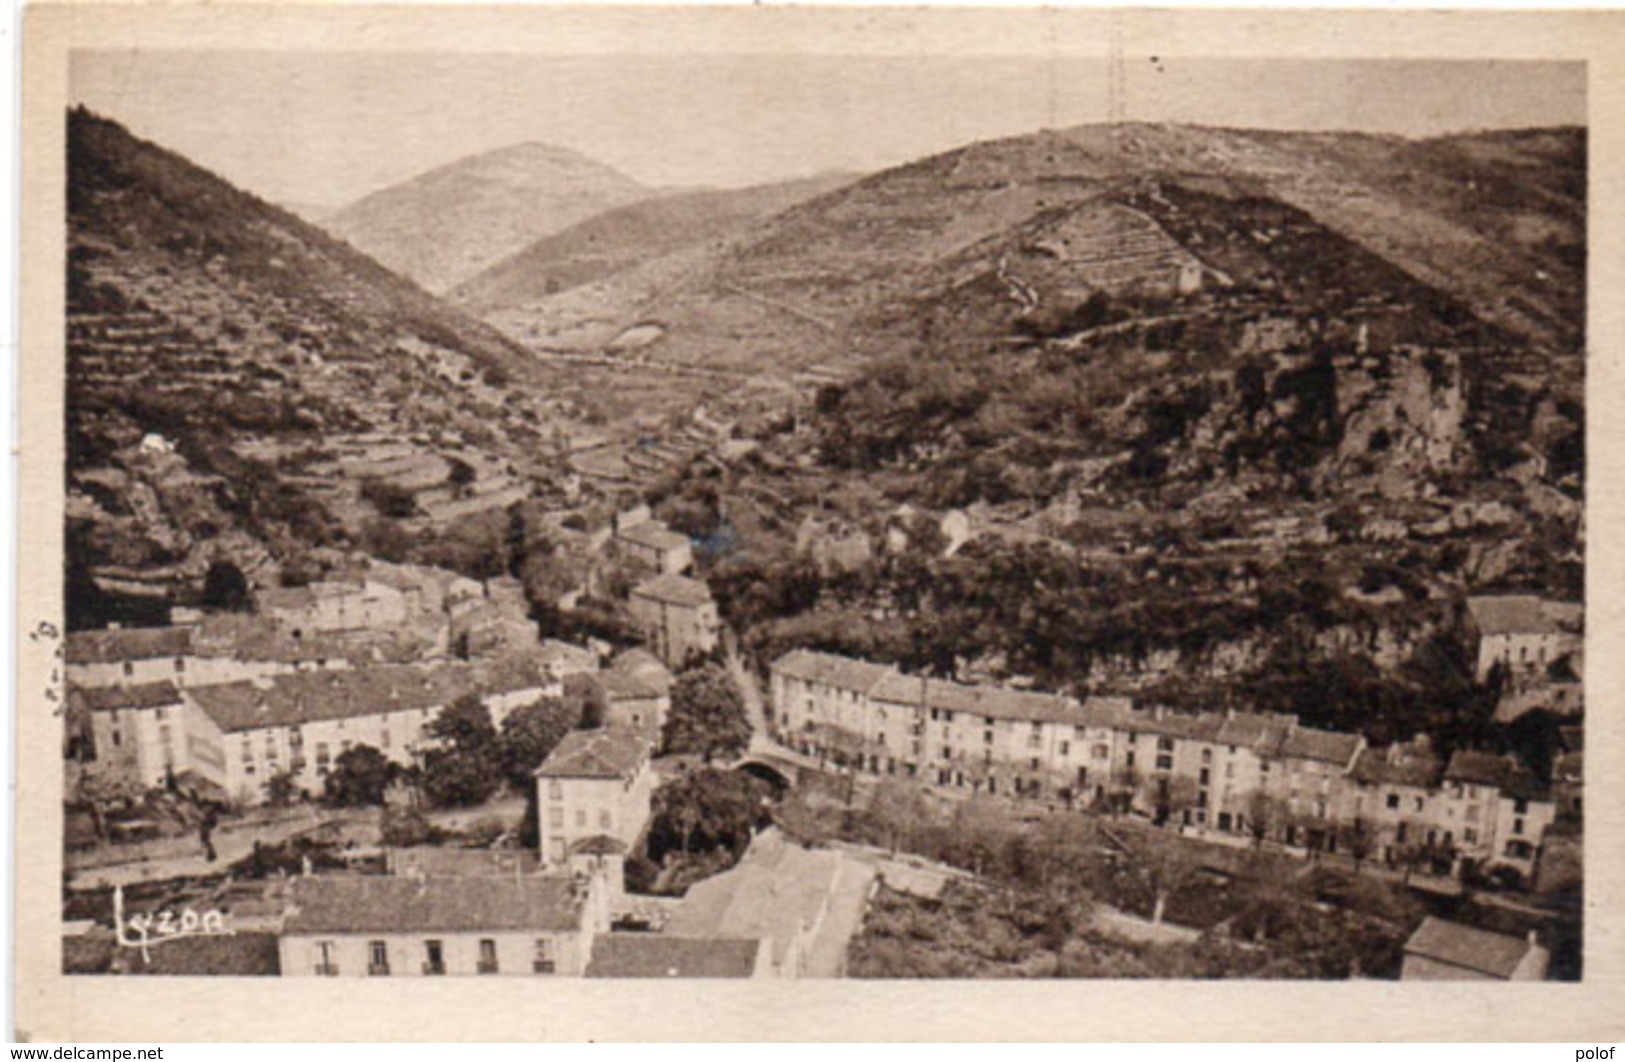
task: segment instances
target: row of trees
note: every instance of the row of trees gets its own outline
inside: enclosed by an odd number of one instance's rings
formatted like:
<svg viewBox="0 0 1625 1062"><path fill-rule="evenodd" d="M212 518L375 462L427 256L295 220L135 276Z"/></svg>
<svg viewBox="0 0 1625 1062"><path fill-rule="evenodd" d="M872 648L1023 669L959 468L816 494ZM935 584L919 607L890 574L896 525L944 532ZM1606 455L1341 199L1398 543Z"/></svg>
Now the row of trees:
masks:
<svg viewBox="0 0 1625 1062"><path fill-rule="evenodd" d="M389 760L378 748L363 744L353 746L337 756L325 782L324 801L334 806L375 806L383 803L388 788L399 781L415 785L435 805L446 807L473 806L488 800L504 782L521 792L530 793L532 773L570 731L583 721L582 703L547 697L508 712L499 728L494 724L489 708L473 694L449 704L424 730L433 745L423 756L421 766L405 767ZM280 795L273 789L273 801Z"/></svg>

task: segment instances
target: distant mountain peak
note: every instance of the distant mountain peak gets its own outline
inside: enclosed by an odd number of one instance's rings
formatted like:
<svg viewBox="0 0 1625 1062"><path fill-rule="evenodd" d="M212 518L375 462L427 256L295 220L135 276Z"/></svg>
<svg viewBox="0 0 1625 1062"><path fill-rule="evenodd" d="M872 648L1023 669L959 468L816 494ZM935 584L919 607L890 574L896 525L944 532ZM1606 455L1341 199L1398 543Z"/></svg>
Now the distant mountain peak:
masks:
<svg viewBox="0 0 1625 1062"><path fill-rule="evenodd" d="M327 219L328 227L367 253L433 291L444 292L527 245L596 214L651 197L655 192L603 163L573 149L538 141L526 141L460 158L369 195Z"/></svg>

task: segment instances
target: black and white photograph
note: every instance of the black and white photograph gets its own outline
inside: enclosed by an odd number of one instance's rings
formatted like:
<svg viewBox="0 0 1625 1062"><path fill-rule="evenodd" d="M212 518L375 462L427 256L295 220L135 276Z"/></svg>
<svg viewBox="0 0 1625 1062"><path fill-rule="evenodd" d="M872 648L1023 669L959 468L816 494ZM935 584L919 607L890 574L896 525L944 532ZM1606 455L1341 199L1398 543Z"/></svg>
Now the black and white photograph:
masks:
<svg viewBox="0 0 1625 1062"><path fill-rule="evenodd" d="M21 520L60 530L60 613L19 613L21 636L53 657L52 739L27 800L61 805L59 918L60 974L78 985L134 978L323 979L333 1001L364 980L619 980L1586 982L1586 835L1588 63L1569 59L1160 53L1132 42L1102 54L756 48L747 31L716 52L289 46L75 47L49 141L60 153L60 509L21 502Z"/></svg>

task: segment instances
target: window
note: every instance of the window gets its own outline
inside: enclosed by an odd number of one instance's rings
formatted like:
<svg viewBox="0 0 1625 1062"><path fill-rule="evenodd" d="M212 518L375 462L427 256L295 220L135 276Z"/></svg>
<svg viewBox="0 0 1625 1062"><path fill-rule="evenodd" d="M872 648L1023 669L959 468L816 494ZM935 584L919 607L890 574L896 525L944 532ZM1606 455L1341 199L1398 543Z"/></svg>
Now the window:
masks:
<svg viewBox="0 0 1625 1062"><path fill-rule="evenodd" d="M122 674L127 677L134 675L133 663L127 661L122 664Z"/></svg>
<svg viewBox="0 0 1625 1062"><path fill-rule="evenodd" d="M1520 798L1514 801L1514 812L1519 815L1527 814L1528 809L1528 803L1527 799Z"/></svg>
<svg viewBox="0 0 1625 1062"><path fill-rule="evenodd" d="M242 761L246 763L252 763L254 756L250 739L246 737L242 739L240 748Z"/></svg>
<svg viewBox="0 0 1625 1062"><path fill-rule="evenodd" d="M368 973L372 976L387 976L390 972L388 960L388 953L386 941L374 940L369 943L369 958Z"/></svg>
<svg viewBox="0 0 1625 1062"><path fill-rule="evenodd" d="M1109 746L1105 744L1097 744L1093 746L1092 757L1097 760L1105 760L1109 758L1110 752Z"/></svg>
<svg viewBox="0 0 1625 1062"><path fill-rule="evenodd" d="M1132 751L1127 751L1125 758L1125 766L1132 769L1135 765L1135 753Z"/></svg>
<svg viewBox="0 0 1625 1062"><path fill-rule="evenodd" d="M1212 748L1203 748L1201 755L1201 760L1202 764L1207 765L1212 763L1213 753Z"/></svg>
<svg viewBox="0 0 1625 1062"><path fill-rule="evenodd" d="M1066 741L1061 741L1059 749L1059 754L1064 757L1070 755L1070 742Z"/></svg>
<svg viewBox="0 0 1625 1062"><path fill-rule="evenodd" d="M496 974L498 970L496 943L494 939L487 938L479 940L479 950L478 973L483 974Z"/></svg>
<svg viewBox="0 0 1625 1062"><path fill-rule="evenodd" d="M1473 828L1469 827L1463 829L1463 839L1465 843L1472 844L1477 843L1477 831Z"/></svg>
<svg viewBox="0 0 1625 1062"><path fill-rule="evenodd" d="M1414 810L1418 812L1422 811L1424 808L1424 798L1420 797L1416 797L1414 800Z"/></svg>
<svg viewBox="0 0 1625 1062"><path fill-rule="evenodd" d="M564 808L555 806L549 808L549 826L553 829L561 829L565 826L564 817Z"/></svg>
<svg viewBox="0 0 1625 1062"><path fill-rule="evenodd" d="M578 827L585 827L587 824L587 813L585 809L577 808L575 815L575 825Z"/></svg>
<svg viewBox="0 0 1625 1062"><path fill-rule="evenodd" d="M1397 810L1400 805L1400 796L1396 793L1389 793L1386 799L1386 807L1391 810Z"/></svg>
<svg viewBox="0 0 1625 1062"><path fill-rule="evenodd" d="M379 748L388 750L391 746L391 732L387 725L381 728L380 735Z"/></svg>
<svg viewBox="0 0 1625 1062"><path fill-rule="evenodd" d="M1158 751L1170 753L1174 750L1174 742L1172 738L1166 737L1159 737L1157 744Z"/></svg>
<svg viewBox="0 0 1625 1062"><path fill-rule="evenodd" d="M440 940L426 940L425 945L425 959L423 970L424 975L444 975L445 971L443 945Z"/></svg>
<svg viewBox="0 0 1625 1062"><path fill-rule="evenodd" d="M984 731L984 744L991 745L994 743L994 735L992 731Z"/></svg>
<svg viewBox="0 0 1625 1062"><path fill-rule="evenodd" d="M172 735L171 728L168 724L164 724L159 727L159 738L162 745L168 746L172 744Z"/></svg>
<svg viewBox="0 0 1625 1062"><path fill-rule="evenodd" d="M536 938L534 942L533 955L533 972L539 974L551 974L555 972L555 962L552 941L548 938Z"/></svg>
<svg viewBox="0 0 1625 1062"><path fill-rule="evenodd" d="M155 709L155 719L159 721L165 720L167 716L167 710L163 707L160 706Z"/></svg>
<svg viewBox="0 0 1625 1062"><path fill-rule="evenodd" d="M549 782L549 799L552 801L561 801L563 798L562 786L559 780L554 779Z"/></svg>
<svg viewBox="0 0 1625 1062"><path fill-rule="evenodd" d="M607 830L612 828L612 813L607 809L601 809L599 813L599 828Z"/></svg>
<svg viewBox="0 0 1625 1062"><path fill-rule="evenodd" d="M1210 768L1202 767L1199 772L1199 785L1206 786L1210 784Z"/></svg>
<svg viewBox="0 0 1625 1062"><path fill-rule="evenodd" d="M331 760L329 745L324 742L317 742L315 760L318 774L324 775L328 773Z"/></svg>
<svg viewBox="0 0 1625 1062"><path fill-rule="evenodd" d="M185 673L185 662L184 658L176 658L173 663L173 669L176 674Z"/></svg>
<svg viewBox="0 0 1625 1062"><path fill-rule="evenodd" d="M1173 763L1173 758L1171 754L1165 753L1159 753L1156 758L1156 769L1164 771L1172 769Z"/></svg>
<svg viewBox="0 0 1625 1062"><path fill-rule="evenodd" d="M122 744L121 732L115 729L111 733L111 739L113 746L118 747Z"/></svg>
<svg viewBox="0 0 1625 1062"><path fill-rule="evenodd" d="M1520 835L1524 833L1524 818L1515 818L1513 824L1512 832L1516 835Z"/></svg>
<svg viewBox="0 0 1625 1062"><path fill-rule="evenodd" d="M1232 761L1225 764L1225 778L1230 779L1235 777L1235 765Z"/></svg>

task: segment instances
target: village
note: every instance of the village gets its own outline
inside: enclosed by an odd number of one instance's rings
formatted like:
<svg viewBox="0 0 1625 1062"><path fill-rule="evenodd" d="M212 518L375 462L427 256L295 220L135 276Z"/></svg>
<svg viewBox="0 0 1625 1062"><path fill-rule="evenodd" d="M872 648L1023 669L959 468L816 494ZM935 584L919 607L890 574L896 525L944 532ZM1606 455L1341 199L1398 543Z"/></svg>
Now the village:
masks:
<svg viewBox="0 0 1625 1062"><path fill-rule="evenodd" d="M1569 716L1563 751L1540 776L1514 756L1462 748L1441 756L1424 735L1378 748L1361 736L1303 726L1294 715L1228 710L1190 713L1120 695L1084 696L938 678L839 654L796 648L768 661L746 660L695 566L695 542L636 504L583 547L616 571L630 644L542 637L521 581L365 558L303 586L250 588L231 608L174 608L169 626L74 631L65 638L67 811L66 962L119 972L221 972L221 951L146 934L154 913L202 904L223 914L236 942L259 941L259 972L286 975L552 974L564 976L830 977L844 975L869 911L899 897L936 904L979 878L939 852L910 852L902 839L924 820L996 804L1010 837L1057 820L1096 823L1101 852L1143 835L1234 867L1286 859L1296 875L1340 866L1404 891L1478 901L1546 923L1567 917L1548 903L1578 887L1582 797L1578 610L1528 595L1471 597L1463 608L1478 680L1497 682L1505 722L1537 706ZM1514 937L1429 914L1406 944L1399 977L1545 977L1553 943L1536 930ZM694 867L689 832L707 830L721 771L752 782L736 835ZM1171 890L1160 890L1146 918L1097 901L1092 922L1138 942L1192 941L1194 932L1163 918ZM866 808L891 841L796 826L833 809ZM825 563L856 547L807 522L798 546ZM651 871L652 836L676 823L686 834ZM489 736L501 760L460 760L472 732ZM674 732L721 732L678 753ZM461 776L500 762L506 785ZM952 550L967 533L961 515L943 531Z"/></svg>

